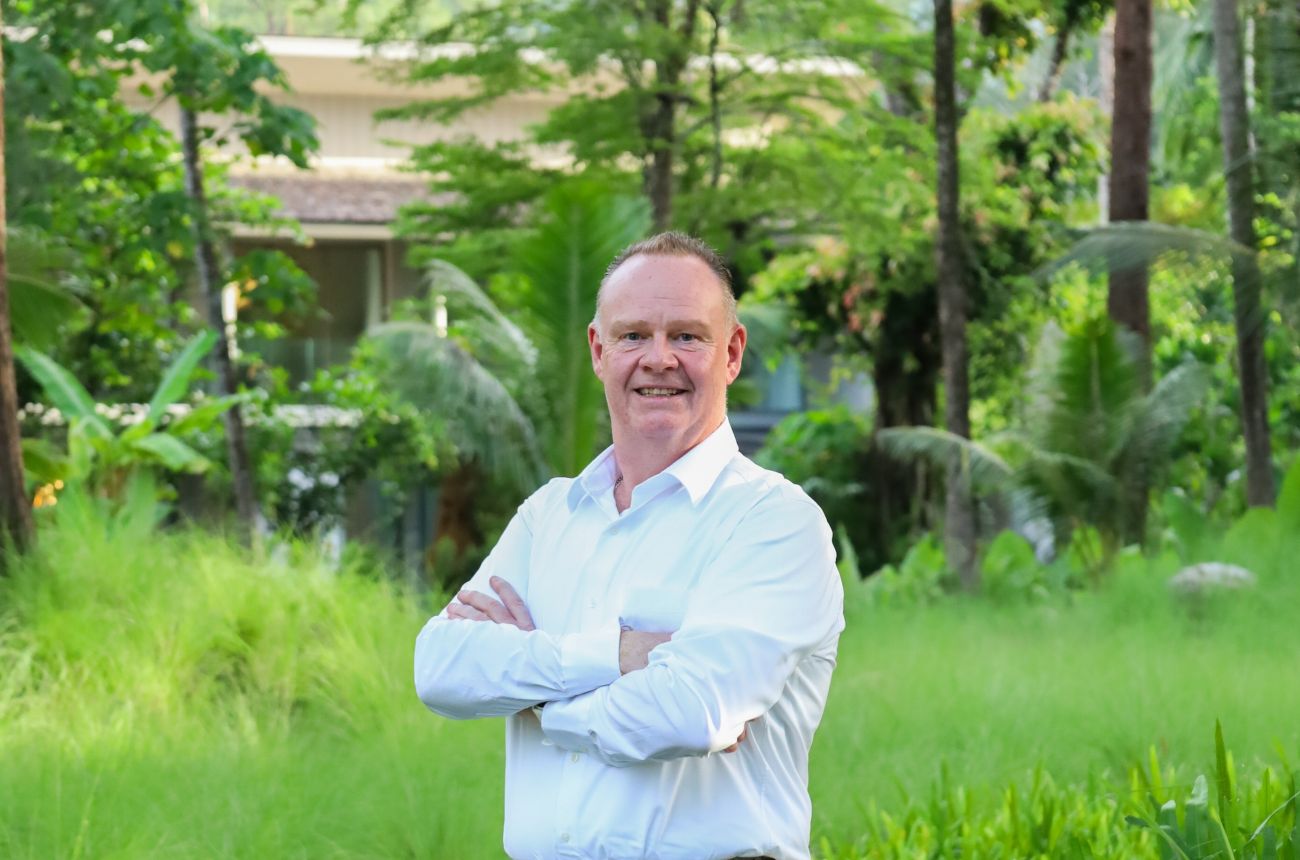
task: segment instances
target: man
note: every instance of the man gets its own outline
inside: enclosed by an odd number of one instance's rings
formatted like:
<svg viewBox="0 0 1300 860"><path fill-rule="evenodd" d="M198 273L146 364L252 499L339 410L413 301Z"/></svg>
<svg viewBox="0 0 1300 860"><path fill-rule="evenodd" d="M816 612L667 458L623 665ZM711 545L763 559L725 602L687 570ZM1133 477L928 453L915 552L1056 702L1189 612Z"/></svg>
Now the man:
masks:
<svg viewBox="0 0 1300 860"><path fill-rule="evenodd" d="M576 478L553 479L524 503L475 577L420 633L415 652L415 686L429 709L452 718L508 716L504 847L511 858L808 858L811 809L807 786L807 754L825 702L842 622L842 596L829 529L820 510L798 487L741 456L725 415L726 388L739 374L746 339L724 265L705 244L680 234L665 233L628 248L614 261L603 280L588 337L594 370L604 385L614 443Z"/></svg>

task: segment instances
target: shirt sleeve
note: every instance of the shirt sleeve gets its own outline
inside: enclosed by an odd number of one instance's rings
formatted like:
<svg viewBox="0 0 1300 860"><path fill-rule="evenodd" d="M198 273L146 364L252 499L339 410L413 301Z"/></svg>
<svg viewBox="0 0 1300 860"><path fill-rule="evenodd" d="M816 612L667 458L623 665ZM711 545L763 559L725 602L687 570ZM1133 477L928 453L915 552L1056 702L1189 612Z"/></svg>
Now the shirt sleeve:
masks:
<svg viewBox="0 0 1300 860"><path fill-rule="evenodd" d="M802 494L793 498L783 492L784 498L762 500L741 522L692 591L682 625L670 641L652 650L647 668L624 675L608 685L563 701L551 702L542 712L542 728L549 740L563 748L588 753L614 766L709 754L735 743L747 722L763 715L776 703L799 662L824 646L832 660L834 638L843 627L843 591L837 570L830 530L819 508Z"/></svg>
<svg viewBox="0 0 1300 860"><path fill-rule="evenodd" d="M447 618L445 609L427 622L417 637L414 656L414 677L417 694L429 709L448 718L461 719L509 715L542 702L573 697L604 685L619 677L618 657L619 629L616 621L599 630L560 635L539 630L523 631L511 625ZM522 505L485 561L464 588L497 598L488 581L495 574L510 583L522 596L527 594L534 521L545 487Z"/></svg>

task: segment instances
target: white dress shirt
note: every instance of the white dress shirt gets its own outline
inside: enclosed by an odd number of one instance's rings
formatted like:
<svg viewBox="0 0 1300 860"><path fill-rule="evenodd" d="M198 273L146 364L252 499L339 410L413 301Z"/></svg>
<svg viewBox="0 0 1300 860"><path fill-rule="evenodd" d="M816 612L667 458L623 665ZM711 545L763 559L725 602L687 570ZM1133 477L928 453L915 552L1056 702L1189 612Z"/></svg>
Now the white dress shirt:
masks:
<svg viewBox="0 0 1300 860"><path fill-rule="evenodd" d="M821 511L796 485L741 456L727 421L703 442L633 491L630 506L620 515L614 502L615 461L609 448L575 479L553 479L523 504L467 588L495 597L487 579L499 575L516 589L531 611L537 630L436 616L421 630L415 648L415 683L420 697L432 711L451 718L507 716L504 850L513 858L729 858L742 855L808 859L811 811L806 779L809 749L826 701L840 631L843 597L829 528ZM642 631L674 632L673 639L650 652L648 668L620 676L618 656L620 624ZM736 741L748 723L748 735L732 754L721 751ZM540 719L521 711L546 701Z"/></svg>

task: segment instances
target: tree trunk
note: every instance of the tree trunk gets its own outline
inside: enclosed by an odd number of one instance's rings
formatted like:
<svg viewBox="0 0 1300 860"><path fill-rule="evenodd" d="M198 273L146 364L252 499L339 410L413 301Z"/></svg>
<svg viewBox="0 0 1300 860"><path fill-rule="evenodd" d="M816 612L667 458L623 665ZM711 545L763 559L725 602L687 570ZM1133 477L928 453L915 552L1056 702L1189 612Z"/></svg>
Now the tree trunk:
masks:
<svg viewBox="0 0 1300 860"><path fill-rule="evenodd" d="M1234 308L1246 454L1246 500L1250 506L1271 506L1275 499L1268 418L1267 371L1264 356L1265 318L1260 299L1261 275L1254 255L1235 254L1232 261ZM1235 242L1253 251L1256 247L1253 169L1249 141L1249 122L1239 16L1236 0L1214 0L1215 60L1219 87L1220 123L1231 236Z"/></svg>
<svg viewBox="0 0 1300 860"><path fill-rule="evenodd" d="M1098 34L1097 54L1100 82L1099 107L1103 115L1113 116L1114 104L1114 41L1115 17L1112 12L1106 18ZM1098 222L1103 225L1109 222L1110 180L1110 172L1103 172L1098 177L1097 189L1098 209Z"/></svg>
<svg viewBox="0 0 1300 860"><path fill-rule="evenodd" d="M438 506L434 531L434 541L449 540L454 547L458 558L482 544L484 537L475 513L475 503L482 481L481 471L475 461L466 461L442 477L439 488Z"/></svg>
<svg viewBox="0 0 1300 860"><path fill-rule="evenodd" d="M1057 35L1047 73L1038 95L1038 102L1047 102L1051 100L1059 83L1063 71L1063 67L1069 51L1069 41L1072 34L1073 22L1066 21L1062 26Z"/></svg>
<svg viewBox="0 0 1300 860"><path fill-rule="evenodd" d="M1111 161L1109 199L1109 218L1110 222L1147 221L1149 213L1149 174L1151 127L1152 49L1152 0L1117 0L1114 45L1114 101L1111 136ZM1150 330L1146 267L1110 271L1108 307L1111 318L1138 334L1144 343L1144 374L1149 386L1150 364Z"/></svg>
<svg viewBox="0 0 1300 860"><path fill-rule="evenodd" d="M197 122L193 111L182 105L180 113L182 149L187 193L192 203L197 253L197 273L202 301L205 308L209 325L219 334L214 351L219 391L224 396L234 395L238 389L223 316L221 288L217 282L218 268L209 222L199 156ZM251 541L256 533L256 502L241 410L237 404L224 413L223 417L238 520L245 539Z"/></svg>
<svg viewBox="0 0 1300 860"><path fill-rule="evenodd" d="M4 119L4 70L2 54L0 54L0 574L5 570L5 542L12 541L15 548L22 550L30 544L33 535L31 509L26 493L17 413L18 407L9 308L6 249L7 227L5 204ZM0 13L0 42L4 41L3 19Z"/></svg>
<svg viewBox="0 0 1300 860"><path fill-rule="evenodd" d="M964 289L959 213L959 179L955 77L955 42L951 0L935 0L935 130L937 146L937 176L938 234L936 244L939 313L945 395L945 417L948 431L964 438L970 438L966 324L966 294ZM949 467L945 513L945 547L949 564L956 570L967 590L978 586L975 562L975 525L968 466L959 460Z"/></svg>
<svg viewBox="0 0 1300 860"><path fill-rule="evenodd" d="M1153 77L1151 0L1117 0L1114 39L1114 82L1109 197L1109 222L1145 222L1148 218L1151 121L1151 93ZM1112 320L1136 333L1140 340L1139 373L1145 390L1150 388L1152 372L1147 266L1143 265L1125 268L1110 267L1107 309ZM1144 471L1127 476L1123 494L1125 541L1140 542L1144 541L1149 492L1149 477Z"/></svg>
<svg viewBox="0 0 1300 860"><path fill-rule="evenodd" d="M661 92L656 95L656 108L648 128L647 140L650 156L644 175L645 192L651 204L653 228L656 233L668 230L672 222L673 196L673 169L675 138L675 98L671 93Z"/></svg>

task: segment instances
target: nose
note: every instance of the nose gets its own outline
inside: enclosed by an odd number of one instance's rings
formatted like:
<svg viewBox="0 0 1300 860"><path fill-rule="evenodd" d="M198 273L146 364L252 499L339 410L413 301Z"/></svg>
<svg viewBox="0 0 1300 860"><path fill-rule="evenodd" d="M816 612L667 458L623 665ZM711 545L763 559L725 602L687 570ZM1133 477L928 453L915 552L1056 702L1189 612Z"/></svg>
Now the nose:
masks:
<svg viewBox="0 0 1300 860"><path fill-rule="evenodd" d="M666 334L660 333L653 337L642 354L640 365L647 370L658 371L671 370L678 366L678 360Z"/></svg>

